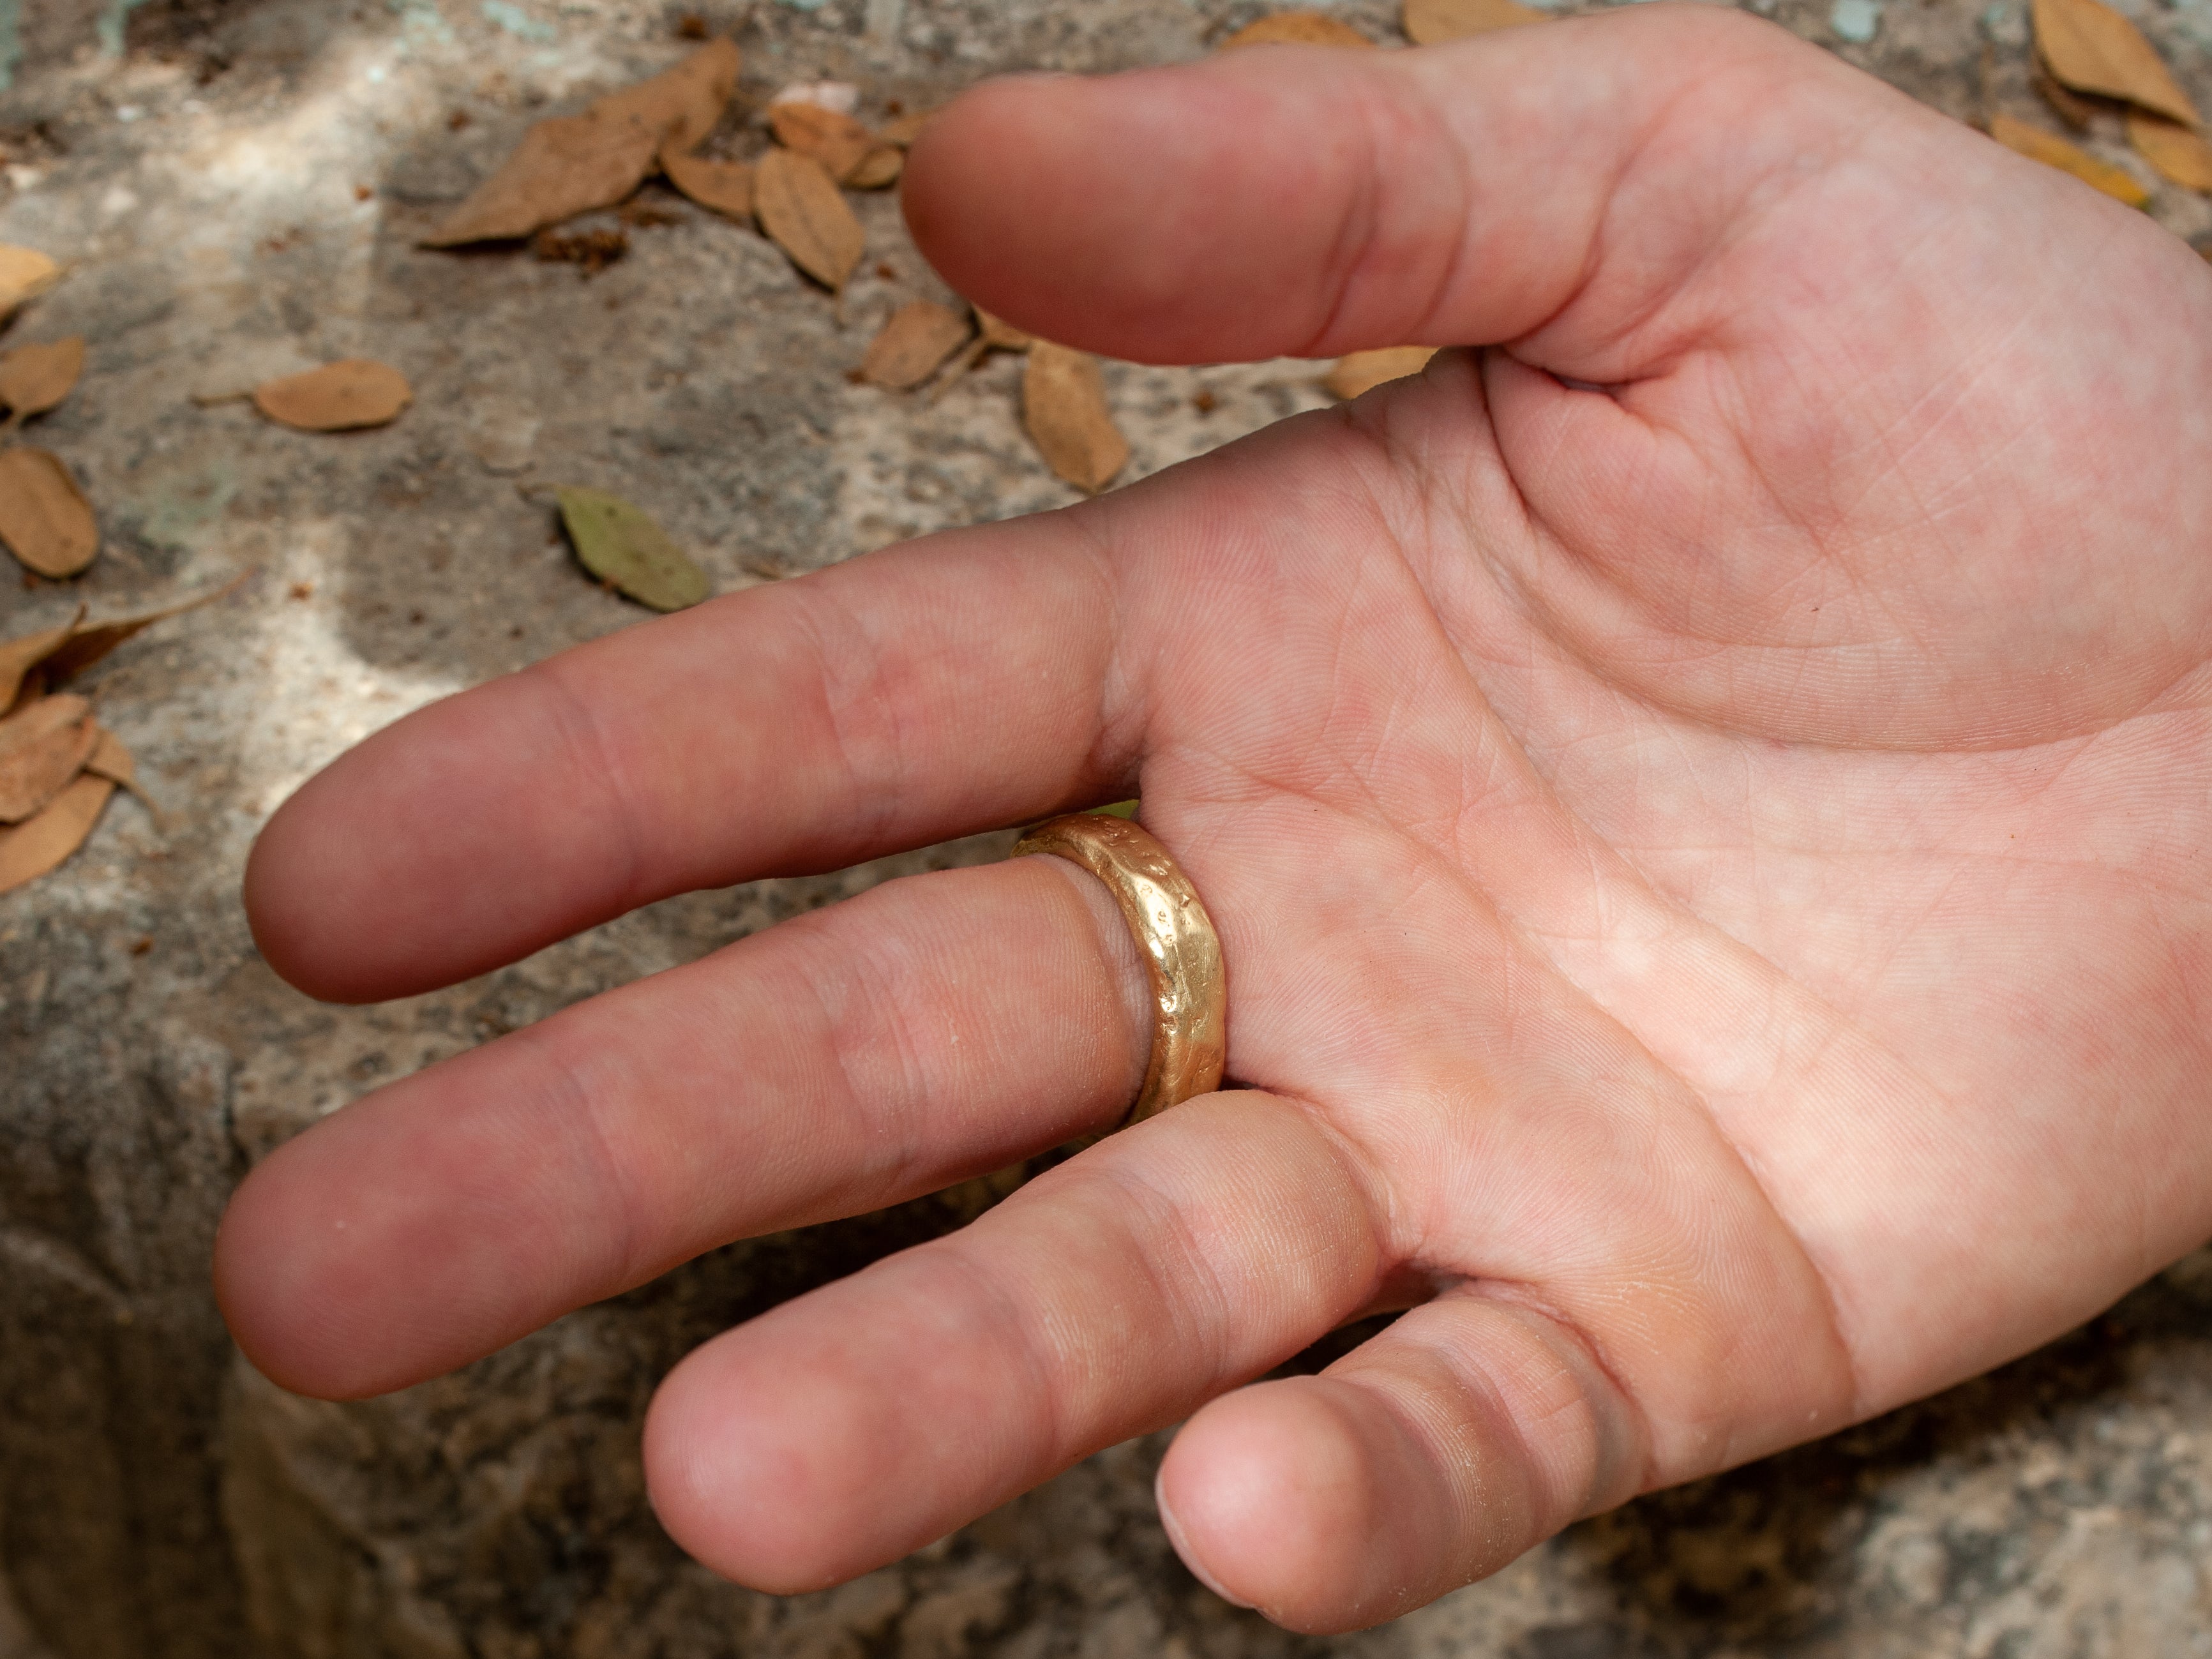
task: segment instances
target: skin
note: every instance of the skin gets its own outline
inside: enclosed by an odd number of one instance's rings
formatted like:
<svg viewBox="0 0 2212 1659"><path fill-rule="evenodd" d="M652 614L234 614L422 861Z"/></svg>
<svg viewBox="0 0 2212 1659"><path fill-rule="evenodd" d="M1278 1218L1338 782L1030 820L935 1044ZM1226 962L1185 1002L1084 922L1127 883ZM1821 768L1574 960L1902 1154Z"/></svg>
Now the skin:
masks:
<svg viewBox="0 0 2212 1659"><path fill-rule="evenodd" d="M675 1538L719 1572L775 1591L825 1586L900 1556L1111 1442L1184 1419L1158 1483L1176 1547L1209 1584L1299 1631L1370 1625L1497 1569L1573 1518L1828 1431L1966 1377L2058 1334L2212 1234L2208 868L2212 835L2212 274L2154 223L1740 15L1643 8L1412 52L1269 48L1101 81L1012 80L961 99L915 147L904 191L918 243L958 289L1027 329L1126 359L1191 362L1442 343L1430 370L1064 513L935 537L625 631L415 714L337 763L277 813L248 867L247 903L270 963L316 996L364 1001L455 981L668 893L848 862L1130 793L1209 903L1230 969L1228 1091L1104 1139L978 1221L717 1337L665 1379L645 1430L653 1501ZM360 1397L442 1372L723 1241L890 1203L1109 1122L1133 1093L1149 1040L1136 958L1102 888L1056 860L905 879L592 1001L374 1093L276 1152L241 1187L217 1243L217 1288L246 1354L287 1388ZM1322 1376L1244 1385L1363 1309L1412 1310Z"/></svg>

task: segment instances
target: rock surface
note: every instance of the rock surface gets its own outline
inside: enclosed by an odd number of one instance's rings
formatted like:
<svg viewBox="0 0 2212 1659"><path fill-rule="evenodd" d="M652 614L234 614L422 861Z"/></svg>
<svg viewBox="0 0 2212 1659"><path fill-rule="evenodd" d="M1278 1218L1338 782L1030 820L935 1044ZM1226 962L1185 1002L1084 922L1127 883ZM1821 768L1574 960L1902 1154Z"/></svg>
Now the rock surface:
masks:
<svg viewBox="0 0 2212 1659"><path fill-rule="evenodd" d="M166 830L125 799L65 871L0 902L0 1659L767 1655L1226 1659L1298 1652L1558 1659L1746 1655L2060 1658L2212 1651L2212 1255L2191 1258L2087 1330L1996 1375L1844 1436L1583 1524L1494 1579L1381 1631L1326 1642L1292 1638L1212 1599L1175 1562L1150 1504L1158 1440L1117 1448L912 1559L830 1594L779 1601L714 1581L664 1540L643 1500L635 1435L653 1381L710 1332L974 1213L1006 1188L981 1182L878 1217L729 1248L439 1382L358 1406L288 1398L235 1359L205 1290L207 1249L227 1190L271 1145L378 1081L904 870L999 856L991 836L820 879L775 881L669 902L453 991L379 1009L325 1009L284 988L253 954L235 896L245 848L268 811L319 763L412 706L643 616L584 579L526 485L591 483L647 502L726 591L939 526L1049 507L1069 500L1024 441L1005 358L933 406L848 380L879 319L911 298L952 299L910 251L890 195L860 198L870 253L840 308L754 234L653 191L622 259L595 277L521 253L430 255L413 243L535 118L673 60L677 9L639 0L0 0L0 237L65 258L71 276L9 338L90 337L87 381L44 428L100 504L108 551L80 583L0 592L0 636L46 624L82 596L104 612L258 570L236 597L149 634L94 676L100 704L172 815ZM1244 0L701 0L696 9L744 47L746 110L793 80L854 81L866 114L925 106L1000 69L1091 70L1194 56L1256 10ZM1992 105L2031 115L2021 0L1896 0L1850 11L1844 53L1960 117ZM1322 400L1315 364L1108 370L1139 476ZM359 353L404 368L418 401L392 428L335 439L284 432L215 397L311 363ZM2211 93L2212 0L2185 0L2145 21L2200 100ZM2152 211L2183 235L2212 231L2212 204L2162 186ZM1782 22L1838 46L1826 0L1778 0ZM1396 40L1386 4L1333 8L1381 41Z"/></svg>

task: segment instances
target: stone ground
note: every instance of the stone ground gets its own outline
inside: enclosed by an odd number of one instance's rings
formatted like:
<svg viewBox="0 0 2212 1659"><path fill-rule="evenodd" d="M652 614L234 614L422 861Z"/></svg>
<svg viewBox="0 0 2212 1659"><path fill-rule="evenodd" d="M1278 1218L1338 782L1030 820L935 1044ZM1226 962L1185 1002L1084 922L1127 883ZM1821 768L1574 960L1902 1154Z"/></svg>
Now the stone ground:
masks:
<svg viewBox="0 0 2212 1659"><path fill-rule="evenodd" d="M875 324L898 301L944 292L906 244L890 196L866 201L870 265L837 308L757 236L657 193L625 259L593 279L522 254L431 255L412 243L534 117L675 58L674 11L650 0L0 0L0 237L69 260L70 280L14 327L12 341L87 334L91 373L44 431L100 504L108 551L81 582L0 591L0 637L49 623L84 597L101 613L258 572L232 599L151 634L96 673L99 702L173 816L166 829L121 799L76 862L0 908L0 1659L764 1655L1227 1659L1297 1654L1544 1659L2212 1655L2212 1253L2191 1257L2085 1330L1992 1376L1829 1441L1583 1524L1492 1581L1375 1632L1323 1642L1291 1638L1211 1598L1176 1563L1150 1506L1158 1438L1115 1449L923 1554L831 1594L778 1601L714 1581L665 1541L643 1501L635 1431L653 1379L711 1331L977 1212L988 1182L856 1222L732 1247L445 1380L367 1405L323 1406L277 1394L234 1356L205 1289L205 1253L226 1191L269 1146L370 1085L900 871L998 856L992 836L818 879L775 881L672 901L451 992L374 1010L321 1008L283 987L253 953L235 895L251 835L290 788L352 741L422 702L641 617L585 579L520 486L552 479L617 487L652 507L729 590L928 530L1065 502L1018 429L1012 362L998 362L933 410L846 380ZM1098 68L1192 57L1256 9L1242 0L704 0L696 8L744 47L747 106L793 79L853 79L870 114L927 106L989 71ZM2026 83L2024 0L1778 0L1778 19L1962 118L1999 107L2051 125ZM1312 364L1108 372L1140 476L1322 399ZM404 367L420 400L393 428L310 439L191 398L356 351ZM2133 5L2200 100L2212 106L2212 0ZM2212 204L2164 186L2150 210L2184 236L2212 232ZM1385 0L1336 8L1380 40L1395 41Z"/></svg>

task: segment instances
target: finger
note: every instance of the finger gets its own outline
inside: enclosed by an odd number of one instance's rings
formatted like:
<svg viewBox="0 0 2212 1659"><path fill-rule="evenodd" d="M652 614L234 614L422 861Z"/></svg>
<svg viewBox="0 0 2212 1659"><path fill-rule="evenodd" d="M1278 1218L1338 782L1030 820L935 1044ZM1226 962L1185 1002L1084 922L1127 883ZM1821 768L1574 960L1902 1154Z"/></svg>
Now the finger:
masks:
<svg viewBox="0 0 2212 1659"><path fill-rule="evenodd" d="M374 1000L459 981L667 894L765 876L815 871L1100 800L1126 784L1129 739L1110 704L1111 594L1079 531L1061 519L935 538L775 586L759 587L590 644L414 714L342 758L284 804L255 846L246 876L246 902L258 945L279 973L312 994L333 1000Z"/></svg>
<svg viewBox="0 0 2212 1659"><path fill-rule="evenodd" d="M656 1512L679 1543L714 1570L763 1589L794 1592L846 1579L912 1551L1102 1446L1176 1419L1204 1399L1277 1363L1369 1302L1382 1272L1376 1223L1363 1171L1293 1103L1255 1091L1202 1097L1114 1137L1032 1183L962 1233L905 1253L768 1314L696 1351L667 1378L647 1419L646 1460Z"/></svg>
<svg viewBox="0 0 2212 1659"><path fill-rule="evenodd" d="M1380 1623L1496 1571L1572 1520L1633 1496L1650 1453L1640 1416L1576 1334L1539 1308L1464 1291L1413 1310L1320 1376L1262 1383L1224 1396L1200 1412L1176 1438L1157 1480L1161 1512L1173 1543L1195 1573L1226 1597L1301 1632L1334 1633Z"/></svg>
<svg viewBox="0 0 2212 1659"><path fill-rule="evenodd" d="M1730 14L1657 8L1510 29L1431 51L1366 53L1259 50L1095 80L1030 76L984 85L937 117L915 147L901 189L908 222L923 253L963 295L1046 336L1121 357L1165 362L1310 356L1404 343L1491 343L1526 336L1592 286L1604 289L1592 344L1706 258L1722 229L1759 191L1818 166L1832 146L1859 137L1873 104L1914 141L1949 124L1772 27Z"/></svg>
<svg viewBox="0 0 2212 1659"><path fill-rule="evenodd" d="M1062 860L1030 858L898 881L740 942L714 957L592 1000L541 1024L378 1091L276 1151L240 1186L217 1237L215 1273L225 1317L248 1358L284 1387L329 1398L379 1394L447 1370L728 1240L872 1209L991 1169L1110 1121L1134 1097L1150 1048L1146 979L1125 923L1103 885Z"/></svg>

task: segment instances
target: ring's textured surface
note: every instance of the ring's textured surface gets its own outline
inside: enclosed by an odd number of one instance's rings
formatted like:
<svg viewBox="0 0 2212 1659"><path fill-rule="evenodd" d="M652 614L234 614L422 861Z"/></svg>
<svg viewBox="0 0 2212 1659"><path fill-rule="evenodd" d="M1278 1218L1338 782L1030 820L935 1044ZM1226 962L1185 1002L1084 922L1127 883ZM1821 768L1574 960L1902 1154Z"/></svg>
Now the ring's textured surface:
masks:
<svg viewBox="0 0 2212 1659"><path fill-rule="evenodd" d="M1218 1087L1225 1052L1225 974L1218 937L1194 886L1159 842L1132 820L1095 814L1074 814L1046 821L1021 837L1012 855L1053 854L1077 863L1103 881L1116 898L1151 976L1156 1014L1153 1040L1144 1082L1122 1127Z"/></svg>

